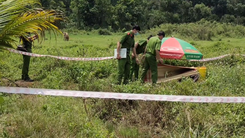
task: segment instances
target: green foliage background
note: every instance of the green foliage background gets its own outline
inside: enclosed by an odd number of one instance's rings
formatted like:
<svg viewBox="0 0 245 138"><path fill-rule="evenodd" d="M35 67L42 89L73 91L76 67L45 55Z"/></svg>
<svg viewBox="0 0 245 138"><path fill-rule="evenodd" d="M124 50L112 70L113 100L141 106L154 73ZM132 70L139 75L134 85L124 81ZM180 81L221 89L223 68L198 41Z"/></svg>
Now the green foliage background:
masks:
<svg viewBox="0 0 245 138"><path fill-rule="evenodd" d="M106 29L111 29L115 31L125 29L131 29L132 24L137 24L141 26L143 30L148 29L153 27L158 26L164 23L188 23L200 21L201 19L205 19L209 21L213 21L225 23L230 23L238 25L245 25L245 2L242 0L149 0L151 1L145 0L40 0L42 4L44 9L54 9L60 11L67 19L65 23L57 24L61 27L65 28L84 29L86 30L103 28Z"/></svg>

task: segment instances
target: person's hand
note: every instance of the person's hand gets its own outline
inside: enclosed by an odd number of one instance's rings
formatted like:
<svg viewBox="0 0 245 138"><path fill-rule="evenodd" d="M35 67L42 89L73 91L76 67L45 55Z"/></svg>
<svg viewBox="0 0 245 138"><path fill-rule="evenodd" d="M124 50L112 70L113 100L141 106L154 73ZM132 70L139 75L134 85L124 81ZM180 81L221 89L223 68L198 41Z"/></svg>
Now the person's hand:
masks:
<svg viewBox="0 0 245 138"><path fill-rule="evenodd" d="M38 39L38 35L37 34L32 38L37 39Z"/></svg>
<svg viewBox="0 0 245 138"><path fill-rule="evenodd" d="M34 35L33 37L28 37L29 41L31 41L31 42L38 38L38 35Z"/></svg>
<svg viewBox="0 0 245 138"><path fill-rule="evenodd" d="M139 61L137 57L136 60L136 62L139 66Z"/></svg>
<svg viewBox="0 0 245 138"><path fill-rule="evenodd" d="M159 61L161 64L165 64L163 62L163 59L159 59Z"/></svg>
<svg viewBox="0 0 245 138"><path fill-rule="evenodd" d="M136 57L135 56L132 52L132 58Z"/></svg>
<svg viewBox="0 0 245 138"><path fill-rule="evenodd" d="M121 58L120 54L117 54L117 59L120 60Z"/></svg>
<svg viewBox="0 0 245 138"><path fill-rule="evenodd" d="M33 41L33 37L28 37L28 39L31 43Z"/></svg>

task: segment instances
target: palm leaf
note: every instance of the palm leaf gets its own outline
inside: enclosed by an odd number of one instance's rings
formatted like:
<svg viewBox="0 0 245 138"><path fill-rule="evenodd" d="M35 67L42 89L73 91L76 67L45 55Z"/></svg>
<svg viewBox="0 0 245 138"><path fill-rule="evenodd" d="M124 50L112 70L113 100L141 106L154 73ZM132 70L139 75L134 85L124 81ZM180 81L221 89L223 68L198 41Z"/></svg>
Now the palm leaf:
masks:
<svg viewBox="0 0 245 138"><path fill-rule="evenodd" d="M2 0L0 3L0 14L1 12L0 19L0 31L1 33L1 29L4 28L5 25L10 21L21 13L28 10L28 7L33 6L39 4L39 1L37 0L4 0L4 1Z"/></svg>
<svg viewBox="0 0 245 138"><path fill-rule="evenodd" d="M39 0L7 0L3 2L0 0L0 14L1 12L0 19L0 49L4 47L12 47L15 41L14 37L17 36L25 36L26 32L30 32L32 33L39 34L40 38L43 39L45 34L45 31L52 31L55 35L59 34L63 34L62 33L58 28L58 27L54 25L54 21L61 20L61 18L57 17L55 11L34 10L30 10L28 7L32 7L32 9L34 9L35 5L39 4Z"/></svg>

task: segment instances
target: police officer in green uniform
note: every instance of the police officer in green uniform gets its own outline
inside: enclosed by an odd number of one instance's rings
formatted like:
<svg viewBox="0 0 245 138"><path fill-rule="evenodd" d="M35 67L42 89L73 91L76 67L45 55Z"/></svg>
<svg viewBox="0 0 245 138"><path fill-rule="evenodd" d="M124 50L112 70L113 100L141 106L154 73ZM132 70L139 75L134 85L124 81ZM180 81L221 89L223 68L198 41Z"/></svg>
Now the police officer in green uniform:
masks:
<svg viewBox="0 0 245 138"><path fill-rule="evenodd" d="M24 55L23 56L23 61L22 76L22 80L30 82L33 82L32 78L31 80L28 74L29 72L30 56ZM28 35L26 37L22 36L20 38L21 42L23 46L27 51L28 52L30 52L31 54L32 50L32 42L39 37L36 35L32 37L31 38L30 33L28 33Z"/></svg>
<svg viewBox="0 0 245 138"><path fill-rule="evenodd" d="M143 83L148 70L150 69L151 70L152 78L152 83L154 84L156 83L158 78L157 65L157 60L159 60L163 65L163 61L160 56L159 52L161 45L161 40L165 37L165 33L162 31L161 30L158 34L157 33L158 37L154 37L150 38L146 47L145 61L144 63L143 72L141 76L141 80Z"/></svg>
<svg viewBox="0 0 245 138"><path fill-rule="evenodd" d="M134 43L135 45L134 35L137 35L140 30L140 27L137 25L133 27L131 31L126 32L121 39L120 42L117 43L117 50L118 68L118 80L117 84L121 84L123 78L124 76L124 79L123 84L127 84L128 82L130 70L130 49L133 48L134 48ZM126 48L127 50L127 54L126 58L121 58L120 52L121 48ZM133 49L134 54L136 55L136 53L135 49ZM138 59L135 60L138 62Z"/></svg>
<svg viewBox="0 0 245 138"><path fill-rule="evenodd" d="M136 55L135 55L132 53L131 67L130 72L130 80L133 81L133 73L134 75L134 79L137 80L138 78L139 69L139 65L136 61L136 60L137 55L139 55L140 54L145 53L145 48L149 39L153 36L151 35L146 39L148 40L140 40L135 44L134 49L136 49Z"/></svg>

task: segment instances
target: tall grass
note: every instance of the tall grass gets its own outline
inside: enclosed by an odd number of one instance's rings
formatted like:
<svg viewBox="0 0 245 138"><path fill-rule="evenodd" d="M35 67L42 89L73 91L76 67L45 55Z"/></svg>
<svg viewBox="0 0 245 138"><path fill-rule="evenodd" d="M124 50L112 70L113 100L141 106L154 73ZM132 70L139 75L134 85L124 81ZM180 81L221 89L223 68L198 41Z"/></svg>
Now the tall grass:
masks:
<svg viewBox="0 0 245 138"><path fill-rule="evenodd" d="M90 99L61 97L41 96L2 94L5 101L0 107L0 133L1 137L68 137L118 137L122 138L141 137L220 137L244 137L245 131L244 108L243 104L214 104L163 102L136 101L126 100ZM239 29L245 29L241 26L226 25L215 23L208 23L204 26L197 24L174 25L170 24L148 31L140 37L136 37L136 40L147 37L152 32L157 33L159 29L165 30L168 35L176 33L179 38L183 39L193 44L199 51L203 53L205 58L217 56L229 53L233 55L220 60L205 63L170 60L164 60L168 64L182 66L207 66L207 76L205 80L194 82L190 78L185 78L182 82L174 81L164 83L154 86L150 84L141 84L139 81L131 82L127 85L115 85L117 73L117 60L112 60L88 62L80 61L67 61L55 59L47 57L41 58L31 58L30 71L30 77L34 79L34 83L28 83L27 87L38 88L93 91L133 93L141 93L175 95L216 96L244 96L245 83L244 62L244 58L234 54L245 53L243 43L244 39L239 38L244 35L238 32ZM63 41L60 35L56 41L49 39L42 44L36 43L33 48L34 53L73 57L96 57L113 56L113 49L116 48L116 43L120 38L121 34L116 34L105 36L97 34L97 32L81 32L77 31L73 34L69 32L71 41ZM0 81L0 86L27 86L20 81L22 62L22 56L5 51L0 53L1 61L0 72L2 77ZM200 27L207 27L208 31L212 31L211 41L202 40L197 34L192 34ZM218 31L220 24L222 29L230 28L219 34ZM227 30L232 35L228 37L224 34ZM236 32L233 35L229 29L231 29ZM173 31L168 33L168 28ZM189 27L193 27L185 30L181 30ZM184 36L182 32L187 33Z"/></svg>

